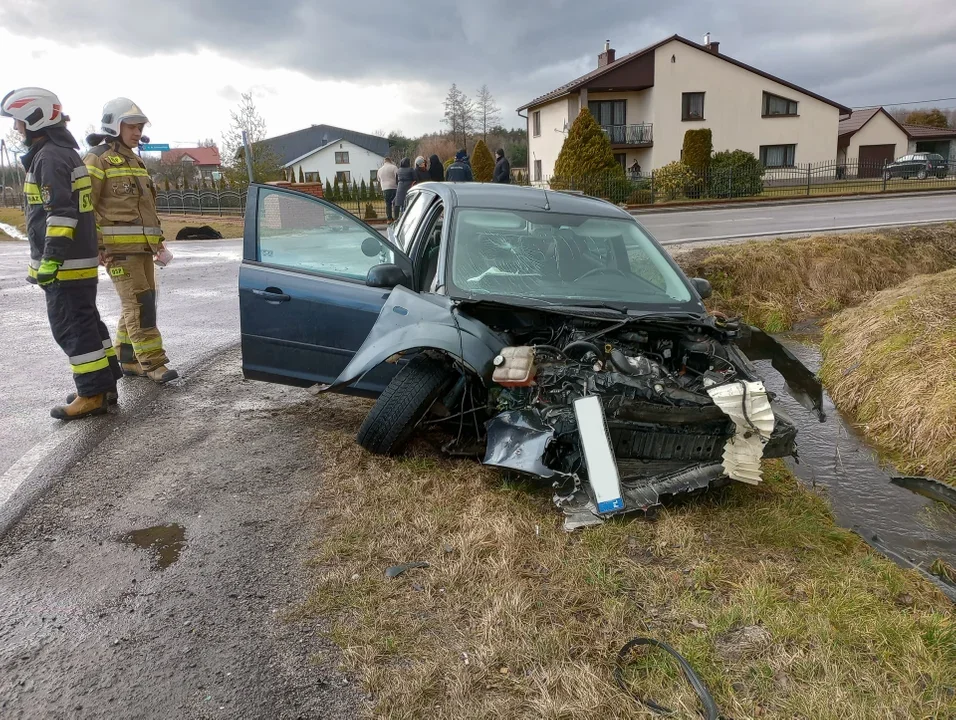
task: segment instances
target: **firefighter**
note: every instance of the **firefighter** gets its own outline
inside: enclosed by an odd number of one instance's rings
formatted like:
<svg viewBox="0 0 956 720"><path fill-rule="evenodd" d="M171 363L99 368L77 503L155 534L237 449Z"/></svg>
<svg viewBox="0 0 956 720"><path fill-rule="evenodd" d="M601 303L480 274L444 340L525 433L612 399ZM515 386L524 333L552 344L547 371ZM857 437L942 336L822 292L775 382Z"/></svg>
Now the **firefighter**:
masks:
<svg viewBox="0 0 956 720"><path fill-rule="evenodd" d="M156 190L143 161L132 151L138 146L148 119L136 104L127 98L115 98L104 105L100 133L88 136L87 141L91 148L84 160L92 182L92 200L100 236L100 248L105 265L121 301L122 309L117 334L120 363L124 376L147 377L161 385L178 377L177 371L168 367L169 362L157 324L157 302L154 257L163 247L163 236L156 208Z"/></svg>
<svg viewBox="0 0 956 720"><path fill-rule="evenodd" d="M27 280L44 290L51 330L55 340L69 358L77 391L67 398L67 405L52 408L51 416L66 421L107 413L109 403L116 402L116 380L122 376L107 328L100 319L96 304L99 262L96 231L88 172L76 151L79 147L66 126L68 120L56 95L42 88L28 87L10 91L0 103L0 116L12 117L29 150L22 160L26 169L25 192L27 205L26 218L31 257Z"/></svg>

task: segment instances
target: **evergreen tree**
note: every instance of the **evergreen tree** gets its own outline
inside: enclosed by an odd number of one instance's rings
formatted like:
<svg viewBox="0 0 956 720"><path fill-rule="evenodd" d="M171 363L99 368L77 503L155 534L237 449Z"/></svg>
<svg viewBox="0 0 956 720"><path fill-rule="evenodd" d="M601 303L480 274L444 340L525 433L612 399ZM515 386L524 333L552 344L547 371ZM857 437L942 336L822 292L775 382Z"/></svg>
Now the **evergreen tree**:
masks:
<svg viewBox="0 0 956 720"><path fill-rule="evenodd" d="M492 182L495 164L494 158L483 140L478 140L473 152L471 163L475 181L480 182Z"/></svg>
<svg viewBox="0 0 956 720"><path fill-rule="evenodd" d="M350 194L353 201L357 201L359 198L359 191L357 183L356 183L353 178L352 183L351 190Z"/></svg>
<svg viewBox="0 0 956 720"><path fill-rule="evenodd" d="M359 193L359 200L363 202L368 201L369 197L368 192L368 188L366 184L365 179L363 178L360 186Z"/></svg>
<svg viewBox="0 0 956 720"><path fill-rule="evenodd" d="M612 199L621 191L627 189L628 182L624 168L614 157L609 138L587 109L583 109L573 123L558 156L551 181L551 188L581 190L587 194Z"/></svg>
<svg viewBox="0 0 956 720"><path fill-rule="evenodd" d="M325 198L330 200L334 198L333 190L330 182L327 178L325 182L325 187L324 194Z"/></svg>
<svg viewBox="0 0 956 720"><path fill-rule="evenodd" d="M708 128L686 130L684 137L681 161L697 173L704 175L709 168L713 151L712 131Z"/></svg>
<svg viewBox="0 0 956 720"><path fill-rule="evenodd" d="M298 182L300 183L304 183L305 179L302 166L300 164L298 175Z"/></svg>

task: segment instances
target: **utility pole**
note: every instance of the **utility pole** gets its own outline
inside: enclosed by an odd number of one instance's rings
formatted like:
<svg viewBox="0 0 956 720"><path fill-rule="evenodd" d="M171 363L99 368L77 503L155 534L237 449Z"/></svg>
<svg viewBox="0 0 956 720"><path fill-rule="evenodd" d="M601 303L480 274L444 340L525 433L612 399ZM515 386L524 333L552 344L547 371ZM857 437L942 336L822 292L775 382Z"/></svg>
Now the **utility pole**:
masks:
<svg viewBox="0 0 956 720"><path fill-rule="evenodd" d="M242 141L244 146L248 175L250 184L255 182L253 167L253 160L252 151L248 139L247 131L243 130L242 133Z"/></svg>

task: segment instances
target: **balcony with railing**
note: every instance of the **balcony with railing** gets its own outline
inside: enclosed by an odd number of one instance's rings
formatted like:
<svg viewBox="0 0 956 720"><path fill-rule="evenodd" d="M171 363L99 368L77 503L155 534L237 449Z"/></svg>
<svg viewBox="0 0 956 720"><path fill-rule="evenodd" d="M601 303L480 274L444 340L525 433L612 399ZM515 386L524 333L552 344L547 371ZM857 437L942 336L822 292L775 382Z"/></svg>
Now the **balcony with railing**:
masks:
<svg viewBox="0 0 956 720"><path fill-rule="evenodd" d="M653 146L653 123L642 123L640 124L616 125L606 125L602 126L603 131L608 135L612 146L616 149L649 147Z"/></svg>

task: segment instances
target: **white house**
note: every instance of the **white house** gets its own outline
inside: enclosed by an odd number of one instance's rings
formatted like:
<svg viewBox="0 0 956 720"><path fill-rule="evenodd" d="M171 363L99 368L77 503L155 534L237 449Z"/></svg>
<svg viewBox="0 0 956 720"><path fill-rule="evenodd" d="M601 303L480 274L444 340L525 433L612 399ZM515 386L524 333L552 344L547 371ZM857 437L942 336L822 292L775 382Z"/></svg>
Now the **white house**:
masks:
<svg viewBox="0 0 956 720"><path fill-rule="evenodd" d="M706 37L703 45L675 35L618 59L609 42L598 58L598 68L520 107L519 113L526 110L532 180L545 181L553 172L554 165L571 123L583 108L588 108L610 137L617 160L628 169L636 161L645 172L680 159L686 129L711 128L715 150L743 149L755 153L768 168L836 160L838 127L841 114L849 114L851 109L719 52L719 44Z"/></svg>
<svg viewBox="0 0 956 720"><path fill-rule="evenodd" d="M389 150L388 139L328 125L315 125L305 129L263 141L278 157L283 168L294 173L297 181L301 174L305 181L355 182L359 186L363 180L368 184L373 181Z"/></svg>
<svg viewBox="0 0 956 720"><path fill-rule="evenodd" d="M838 149L838 162L852 164L858 162L860 177L880 177L883 165L903 156L920 152L937 153L948 159L953 155L956 148L956 130L900 123L881 107L853 110L851 115L842 116L839 126Z"/></svg>

